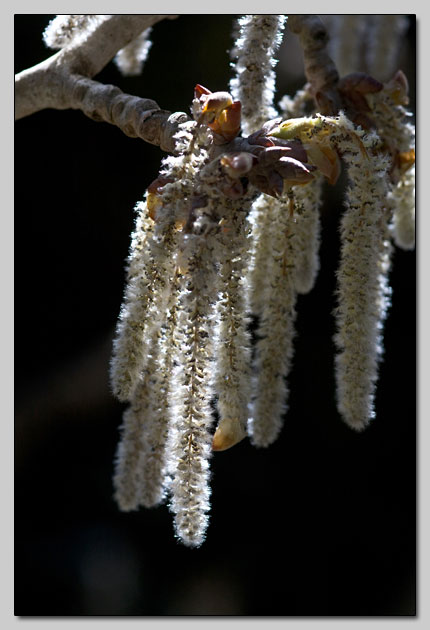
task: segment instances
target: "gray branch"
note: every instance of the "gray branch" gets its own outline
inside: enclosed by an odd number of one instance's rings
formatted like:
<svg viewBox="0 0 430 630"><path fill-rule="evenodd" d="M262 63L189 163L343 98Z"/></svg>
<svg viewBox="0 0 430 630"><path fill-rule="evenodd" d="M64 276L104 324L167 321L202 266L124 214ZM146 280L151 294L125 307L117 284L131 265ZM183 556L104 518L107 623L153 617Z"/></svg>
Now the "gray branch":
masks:
<svg viewBox="0 0 430 630"><path fill-rule="evenodd" d="M43 62L16 75L15 80L15 120L19 119L46 108L61 109L78 109L95 120L108 122L117 126L128 136L140 138L149 143L160 146L163 150L171 152L175 146L172 137L177 129L178 123L188 119L187 115L181 112L173 114L160 108L154 100L124 94L117 86L104 85L92 79L119 51L143 31L162 19L177 17L169 15L114 15L104 21L83 41L72 43Z"/></svg>

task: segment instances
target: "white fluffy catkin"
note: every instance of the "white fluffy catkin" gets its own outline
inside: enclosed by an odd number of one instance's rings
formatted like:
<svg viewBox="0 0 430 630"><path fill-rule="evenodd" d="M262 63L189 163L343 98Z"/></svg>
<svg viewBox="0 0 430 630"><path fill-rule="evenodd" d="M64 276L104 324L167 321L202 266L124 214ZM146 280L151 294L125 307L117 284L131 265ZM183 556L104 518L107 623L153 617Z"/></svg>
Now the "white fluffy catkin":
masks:
<svg viewBox="0 0 430 630"><path fill-rule="evenodd" d="M174 515L176 534L186 546L200 546L204 540L208 519L210 489L209 484L209 459L211 455L212 436L210 432L213 420L210 402L213 394L210 386L212 369L212 319L217 298L216 277L212 256L211 238L188 235L189 245L188 267L185 274L180 279L177 320L173 334L174 352L174 365L171 376L170 403L171 416L167 448L168 458L168 473L172 479L169 490L171 496L170 507Z"/></svg>
<svg viewBox="0 0 430 630"><path fill-rule="evenodd" d="M155 236L153 222L148 213L148 206L144 203L137 206L138 214L135 232L133 233L129 263L128 283L118 322L111 365L111 381L114 394L122 401L131 400L135 389L150 353L149 347L153 335L164 321L158 315L165 312L170 293L171 281L174 271L174 236L172 223L164 235Z"/></svg>
<svg viewBox="0 0 430 630"><path fill-rule="evenodd" d="M415 128L412 122L408 122L409 115L403 105L393 103L389 90L385 89L383 91L374 95L369 99L372 110L372 116L377 124L378 132L386 139L393 151L405 156L414 155L415 145ZM412 164L406 171L400 172L399 179L393 186L389 194L389 198L393 212L393 217L391 229L396 246L409 251L415 247L415 168Z"/></svg>
<svg viewBox="0 0 430 630"><path fill-rule="evenodd" d="M225 215L225 224L217 236L219 268L220 294L217 305L215 339L216 350L215 354L214 389L217 395L217 407L219 414L219 422L214 435L213 450L223 450L232 446L245 437L248 418L248 408L250 396L250 336L247 329L248 319L248 308L244 282L244 273L248 260L249 236L249 227L245 212L236 201Z"/></svg>
<svg viewBox="0 0 430 630"><path fill-rule="evenodd" d="M175 273L175 255L177 238L176 223L182 221L187 214L197 168L206 158L206 150L197 143L194 143L194 152L190 150L193 140L193 131L195 124L187 122L181 125L176 138L176 148L181 152L177 157L169 156L163 160L161 175L172 180L161 188L155 223L149 215L149 211L146 201L137 205L138 214L135 231L132 236L129 264L128 282L118 322L111 365L111 381L113 390L118 399L124 401L131 400L149 355L149 345L152 337L164 322L171 291L173 277ZM199 134L199 140L207 141L207 134L203 128Z"/></svg>
<svg viewBox="0 0 430 630"><path fill-rule="evenodd" d="M339 124L339 147L347 164L350 181L348 188L345 209L341 222L341 258L337 275L337 287L338 305L335 312L337 327L335 341L338 351L336 358L337 403L339 411L345 422L352 428L359 431L365 428L375 414L374 407L375 388L378 375L378 365L382 351L382 330L389 302L388 272L390 267L390 249L387 227L389 216L387 197L389 160L386 154L372 151L377 147L378 139L374 134L367 134L357 129L341 114ZM363 149L367 154L367 158L363 160Z"/></svg>
<svg viewBox="0 0 430 630"><path fill-rule="evenodd" d="M170 374L173 366L173 332L176 316L176 304L177 292L175 283L168 306L169 311L164 326L153 336L150 348L150 355L140 382L135 390L131 404L124 414L121 439L117 451L116 466L114 478L115 497L121 509L125 511L136 509L141 505L145 507L154 507L165 499L168 480L166 466L166 443L170 418L168 399Z"/></svg>
<svg viewBox="0 0 430 630"><path fill-rule="evenodd" d="M109 15L73 14L66 14L64 15L57 15L54 19L50 21L43 34L43 40L46 46L52 49L61 49L73 42L76 43L80 40L82 42L106 19L110 17Z"/></svg>
<svg viewBox="0 0 430 630"><path fill-rule="evenodd" d="M270 197L264 194L258 197L252 206L249 218L252 232L251 241L251 252L247 274L248 299L251 311L255 315L260 315L265 303L265 296L269 275L269 263L272 255L271 234L271 226L274 219L274 215L277 210Z"/></svg>
<svg viewBox="0 0 430 630"><path fill-rule="evenodd" d="M254 371L252 413L248 428L252 443L256 446L266 447L275 441L282 427L284 415L286 411L288 390L286 380L290 369L293 352L294 325L296 313L295 306L297 297L296 284L296 250L294 240L294 221L288 210L288 205L272 197L267 197L265 202L271 207L270 242L270 253L266 270L266 283L261 303L260 320L257 335L256 353Z"/></svg>
<svg viewBox="0 0 430 630"><path fill-rule="evenodd" d="M319 269L319 253L321 225L320 220L320 211L323 181L321 176L304 186L298 186L294 187L295 219L295 236L297 255L295 280L297 293L302 294L308 293L313 288Z"/></svg>
<svg viewBox="0 0 430 630"><path fill-rule="evenodd" d="M118 52L114 59L114 62L124 77L125 76L136 76L140 75L152 44L149 38L153 28L151 27L146 29L136 38Z"/></svg>
<svg viewBox="0 0 430 630"><path fill-rule="evenodd" d="M274 56L281 42L287 16L279 15L246 15L238 19L239 34L231 54L236 61L234 65L236 75L230 80L230 91L235 100L240 100L242 105L242 129L244 135L248 135L260 128L264 122L275 117L277 113L273 106L273 101L275 89L275 74L273 69L276 64Z"/></svg>
<svg viewBox="0 0 430 630"><path fill-rule="evenodd" d="M117 449L113 482L115 491L114 497L122 511L136 510L139 506L143 480L142 454L147 454L150 447L147 439L148 425L153 425L154 420L151 399L152 389L151 376L153 372L154 364L152 356L148 362L146 371L135 392L132 404L125 410L121 427L121 437Z"/></svg>
<svg viewBox="0 0 430 630"><path fill-rule="evenodd" d="M394 210L393 215L393 221L391 227L395 243L399 247L405 250L411 250L415 248L415 167L411 167L392 191L390 197L393 203Z"/></svg>
<svg viewBox="0 0 430 630"><path fill-rule="evenodd" d="M167 456L166 445L170 420L169 397L169 383L171 371L173 367L173 330L176 318L176 305L177 293L175 289L171 295L169 313L165 325L159 333L154 350L153 369L149 383L150 389L150 407L147 411L151 418L144 427L145 431L143 438L145 446L141 454L142 483L139 495L140 504L145 507L152 507L159 504L165 499L168 480L167 475Z"/></svg>

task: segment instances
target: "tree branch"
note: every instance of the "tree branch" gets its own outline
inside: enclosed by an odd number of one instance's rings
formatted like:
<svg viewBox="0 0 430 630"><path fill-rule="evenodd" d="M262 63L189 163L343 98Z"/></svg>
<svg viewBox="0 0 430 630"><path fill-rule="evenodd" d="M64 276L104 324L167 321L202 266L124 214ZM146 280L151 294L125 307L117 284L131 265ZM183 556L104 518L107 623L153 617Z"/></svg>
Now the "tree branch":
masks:
<svg viewBox="0 0 430 630"><path fill-rule="evenodd" d="M310 91L321 113L328 115L336 114L341 104L336 88L339 80L339 76L336 67L327 50L327 45L329 38L326 28L318 16L314 15L290 15L288 25L292 32L298 35L303 51L306 77L310 85Z"/></svg>
<svg viewBox="0 0 430 630"><path fill-rule="evenodd" d="M116 53L146 29L165 18L176 18L171 15L115 15L107 18L84 40L80 38L43 62L16 75L15 80L15 120L19 119L46 108L61 109L79 109L94 120L103 121L116 125L128 136L140 138L149 143L160 146L163 150L171 152L174 148L173 136L179 123L188 119L187 114L180 112L172 114L160 108L154 100L124 94L119 88L109 85L104 85L90 79L96 74L114 57Z"/></svg>
<svg viewBox="0 0 430 630"><path fill-rule="evenodd" d="M87 78L71 74L63 84L63 98L69 108L78 109L94 120L107 122L116 125L128 136L142 139L146 142L159 146L163 151L174 152L174 144L173 136L178 129L178 124L190 119L185 113L181 112L172 113L166 110L162 110L154 100L125 94L116 86L102 84Z"/></svg>

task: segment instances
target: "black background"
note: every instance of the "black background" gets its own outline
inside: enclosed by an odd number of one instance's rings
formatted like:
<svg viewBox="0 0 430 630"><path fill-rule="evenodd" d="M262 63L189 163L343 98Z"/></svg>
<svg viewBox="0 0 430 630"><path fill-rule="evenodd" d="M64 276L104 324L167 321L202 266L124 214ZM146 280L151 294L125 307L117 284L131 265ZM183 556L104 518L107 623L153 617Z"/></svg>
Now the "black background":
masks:
<svg viewBox="0 0 430 630"><path fill-rule="evenodd" d="M15 123L15 612L19 616L133 615L367 616L415 615L416 532L415 253L395 250L392 273L393 301L385 327L385 359L381 368L376 401L376 420L360 435L344 426L335 408L333 356L335 270L339 251L338 226L343 190L328 189L322 215L321 269L314 291L298 300L294 363L290 379L290 407L280 439L268 449L255 449L246 441L212 458L212 510L206 543L199 549L187 549L174 539L171 515L166 506L127 514L119 512L112 498L112 465L123 408L109 392L108 369L112 337L124 286L124 265L134 221L133 208L157 173L162 150L127 137L115 127L87 119L81 112L46 110ZM153 46L141 77L124 79L111 63L95 79L120 86L124 92L155 99L163 109L188 111L196 82L214 90L228 90L232 19L230 15L187 15L154 26ZM15 21L15 73L39 62L50 55L40 36L52 15L17 15ZM411 85L411 107L415 102L415 21L412 15L401 58ZM278 99L285 93L293 94L305 81L288 73L288 54L278 66Z"/></svg>

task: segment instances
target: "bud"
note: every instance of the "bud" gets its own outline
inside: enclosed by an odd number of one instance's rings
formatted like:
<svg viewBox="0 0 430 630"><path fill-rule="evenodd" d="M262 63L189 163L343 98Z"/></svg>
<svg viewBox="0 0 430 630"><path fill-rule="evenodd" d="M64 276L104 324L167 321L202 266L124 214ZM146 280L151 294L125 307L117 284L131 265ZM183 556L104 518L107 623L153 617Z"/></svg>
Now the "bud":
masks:
<svg viewBox="0 0 430 630"><path fill-rule="evenodd" d="M245 429L237 419L225 418L219 424L216 430L213 438L212 449L214 451L221 451L226 450L235 445L246 437L246 433Z"/></svg>
<svg viewBox="0 0 430 630"><path fill-rule="evenodd" d="M213 122L208 125L214 133L214 143L218 145L223 144L232 140L238 135L241 125L241 105L240 101L235 101L229 106L222 110L215 118Z"/></svg>
<svg viewBox="0 0 430 630"><path fill-rule="evenodd" d="M236 179L240 178L250 171L256 162L256 158L252 154L245 152L239 152L237 153L227 154L221 157L220 162L223 169L229 177Z"/></svg>

